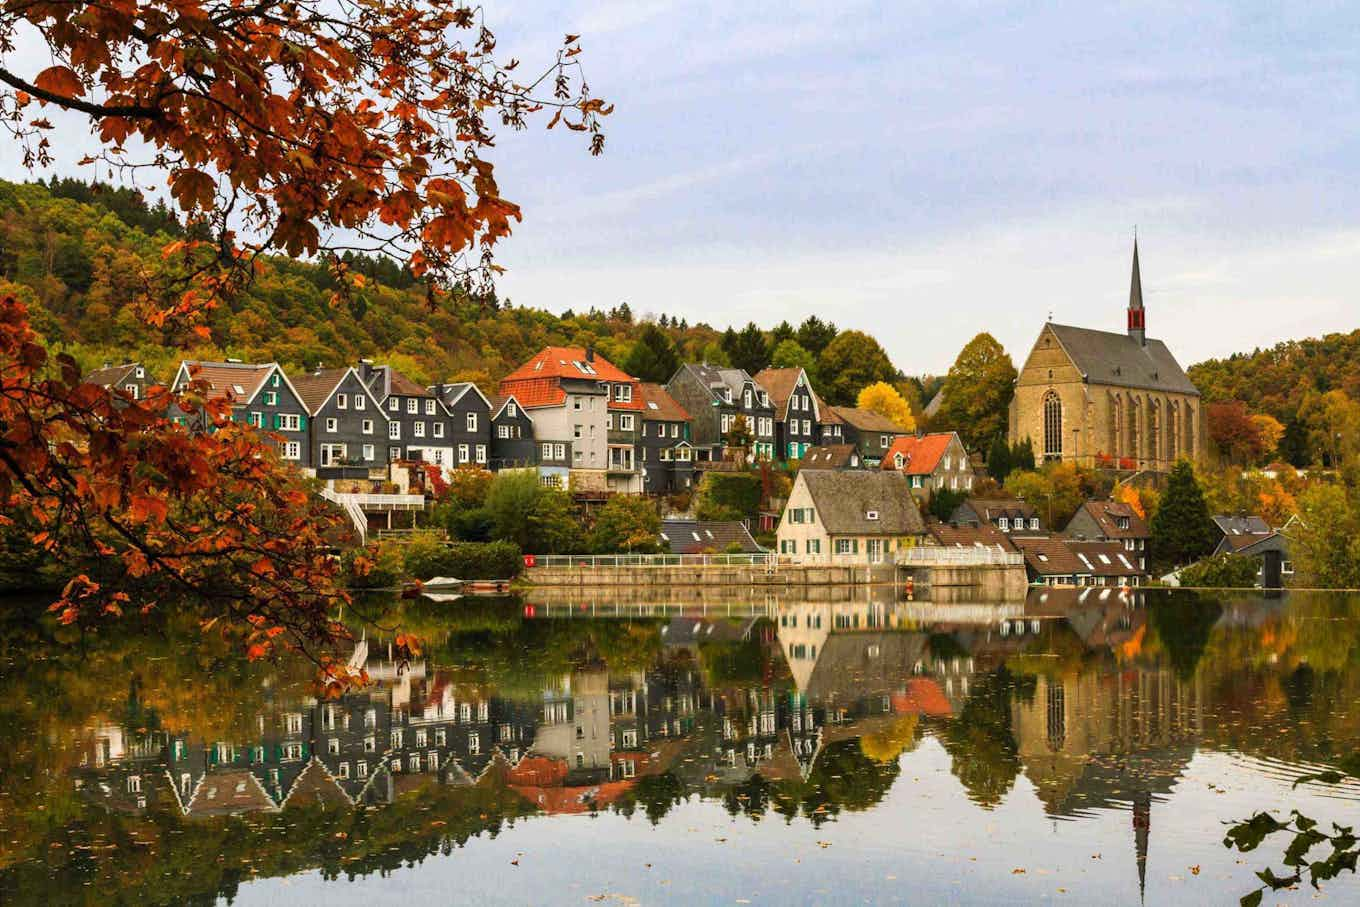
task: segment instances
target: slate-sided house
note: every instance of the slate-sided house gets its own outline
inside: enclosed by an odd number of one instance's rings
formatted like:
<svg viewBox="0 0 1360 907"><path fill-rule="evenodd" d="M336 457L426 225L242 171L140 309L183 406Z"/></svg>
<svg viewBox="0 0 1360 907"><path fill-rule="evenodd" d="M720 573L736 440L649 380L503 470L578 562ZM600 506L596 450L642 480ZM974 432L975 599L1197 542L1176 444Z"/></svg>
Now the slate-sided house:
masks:
<svg viewBox="0 0 1360 907"><path fill-rule="evenodd" d="M133 399L144 399L148 389L154 382L150 379L148 371L141 363L134 362L115 366L106 365L89 373L84 377L84 381L105 388L125 393Z"/></svg>
<svg viewBox="0 0 1360 907"><path fill-rule="evenodd" d="M908 477L914 495L928 499L936 490L965 491L971 490L974 479L973 469L961 438L954 432L900 436L891 444L880 465L882 469L899 471Z"/></svg>
<svg viewBox="0 0 1360 907"><path fill-rule="evenodd" d="M641 417L641 432L638 455L644 472L644 491L650 494L664 494L692 487L694 478L694 451L689 439L690 433L689 414L660 384L639 383L643 406Z"/></svg>
<svg viewBox="0 0 1360 907"><path fill-rule="evenodd" d="M829 408L835 418L829 420L823 430L823 443L848 443L856 445L868 466L877 468L895 440L908 434L887 418L875 412L857 407L835 406Z"/></svg>
<svg viewBox="0 0 1360 907"><path fill-rule="evenodd" d="M800 470L777 528L778 553L800 563L866 564L891 561L896 551L916 544L926 533L924 521L904 477L898 472L874 471Z"/></svg>
<svg viewBox="0 0 1360 907"><path fill-rule="evenodd" d="M362 381L354 367L315 370L309 374L294 376L292 382L308 411L310 457L321 478L341 478L346 466L363 471L387 464L387 417L381 404Z"/></svg>
<svg viewBox="0 0 1360 907"><path fill-rule="evenodd" d="M387 417L386 460L391 461L404 459L436 464L449 471L460 464L452 437L452 420L442 403L430 389L422 386L389 365L374 365L370 360L361 360L357 368L360 379L382 404ZM469 448L467 462L472 462L472 452Z"/></svg>
<svg viewBox="0 0 1360 907"><path fill-rule="evenodd" d="M988 524L1011 536L1022 535L1042 535L1048 533L1036 509L1024 501L1012 498L1002 499L987 499L969 498L957 506L951 514L948 522L960 526L976 526Z"/></svg>
<svg viewBox="0 0 1360 907"><path fill-rule="evenodd" d="M1138 568L1145 571L1147 567L1146 559L1151 533L1146 521L1141 517L1126 503L1111 501L1088 501L1079 508L1063 531L1064 535L1075 540L1109 541L1118 542Z"/></svg>
<svg viewBox="0 0 1360 907"><path fill-rule="evenodd" d="M225 399L230 401L234 421L253 425L278 436L274 443L283 459L304 468L313 466L308 443L308 413L304 403L278 363L209 362L185 360L181 362L171 386L171 392L179 392L192 381L202 380L208 383L208 400ZM171 414L171 419L195 428L206 428L206 413L186 415L177 411Z"/></svg>
<svg viewBox="0 0 1360 907"><path fill-rule="evenodd" d="M751 455L757 458L773 459L775 452L774 406L767 392L743 369L717 367L706 364L683 364L666 385L666 391L691 415L692 439L701 460L720 460L731 429L738 415L744 416L753 439Z"/></svg>
<svg viewBox="0 0 1360 907"><path fill-rule="evenodd" d="M811 447L818 444L823 406L822 402L816 394L804 369L800 367L765 368L754 377L755 382L767 392L774 407L776 456L782 460L800 460Z"/></svg>
<svg viewBox="0 0 1360 907"><path fill-rule="evenodd" d="M495 471L504 468L519 468L532 466L539 462L533 420L516 397L496 395L490 398L490 468ZM560 461L565 464L567 460L565 447ZM546 460L552 461L552 450Z"/></svg>
<svg viewBox="0 0 1360 907"><path fill-rule="evenodd" d="M1293 576L1294 568L1290 559L1288 539L1284 533L1274 529L1261 517L1252 515L1217 515L1211 518L1222 535L1212 554L1231 553L1246 556L1263 556L1270 552L1278 552L1281 563L1282 578Z"/></svg>
<svg viewBox="0 0 1360 907"><path fill-rule="evenodd" d="M456 464L461 465L471 463L484 468L489 465L491 436L491 402L474 384L468 382L435 385L430 388L443 405L450 418L449 446L453 448Z"/></svg>
<svg viewBox="0 0 1360 907"><path fill-rule="evenodd" d="M539 473L543 480L562 484L562 473L569 470L573 488L582 493L639 492L642 486L642 474L635 458L641 403L637 380L591 350L577 347L545 347L500 382L498 394L513 395L532 416L540 457ZM564 464L558 456L570 458Z"/></svg>

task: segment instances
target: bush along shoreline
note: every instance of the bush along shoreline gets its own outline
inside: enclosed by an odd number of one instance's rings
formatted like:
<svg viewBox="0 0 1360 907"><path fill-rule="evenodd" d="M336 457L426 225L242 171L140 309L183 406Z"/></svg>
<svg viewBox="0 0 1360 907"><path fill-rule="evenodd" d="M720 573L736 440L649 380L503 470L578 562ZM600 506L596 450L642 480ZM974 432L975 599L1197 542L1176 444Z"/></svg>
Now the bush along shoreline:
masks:
<svg viewBox="0 0 1360 907"><path fill-rule="evenodd" d="M348 587L358 589L396 589L415 581L425 582L436 577L455 578L466 581L506 581L518 578L523 568L522 551L517 544L507 541L477 542L444 542L437 533L414 533L409 539L381 541L369 550L346 551L343 560ZM367 557L373 564L366 574L360 575L356 564L360 557Z"/></svg>

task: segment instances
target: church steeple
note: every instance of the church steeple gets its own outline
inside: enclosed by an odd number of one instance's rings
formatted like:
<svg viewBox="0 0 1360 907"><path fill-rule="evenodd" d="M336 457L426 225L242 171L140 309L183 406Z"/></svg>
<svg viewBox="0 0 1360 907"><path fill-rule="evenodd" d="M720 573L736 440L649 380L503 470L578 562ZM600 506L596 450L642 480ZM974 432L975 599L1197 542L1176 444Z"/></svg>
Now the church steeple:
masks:
<svg viewBox="0 0 1360 907"><path fill-rule="evenodd" d="M1146 345L1145 318L1142 294L1137 239L1135 233L1129 303L1127 316L1128 330L1128 335L1142 345Z"/></svg>

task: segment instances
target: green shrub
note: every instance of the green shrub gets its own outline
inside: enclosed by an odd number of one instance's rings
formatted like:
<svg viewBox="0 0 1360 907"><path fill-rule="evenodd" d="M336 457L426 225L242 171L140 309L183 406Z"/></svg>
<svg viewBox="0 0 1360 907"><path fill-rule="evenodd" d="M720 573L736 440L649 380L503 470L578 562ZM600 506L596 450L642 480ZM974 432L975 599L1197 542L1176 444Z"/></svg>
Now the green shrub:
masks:
<svg viewBox="0 0 1360 907"><path fill-rule="evenodd" d="M697 517L702 520L740 520L757 516L762 494L761 480L758 476L747 473L719 473L711 472L705 474L700 484Z"/></svg>
<svg viewBox="0 0 1360 907"><path fill-rule="evenodd" d="M342 556L342 564L348 585L352 588L394 588L399 586L405 574L404 558L401 545L395 542L378 542L372 549L347 549ZM365 575L359 575L356 562L362 556L372 562L372 567Z"/></svg>
<svg viewBox="0 0 1360 907"><path fill-rule="evenodd" d="M520 547L510 542L498 541L485 543L465 542L438 545L438 551L427 552L421 547L407 553L408 575L421 580L428 580L437 576L468 580L509 579L518 575L523 567Z"/></svg>
<svg viewBox="0 0 1360 907"><path fill-rule="evenodd" d="M443 568L446 546L440 538L433 533L413 533L406 542L403 549L405 575L422 579L438 575Z"/></svg>
<svg viewBox="0 0 1360 907"><path fill-rule="evenodd" d="M1229 553L1223 553L1202 560L1183 569L1179 578L1182 586L1200 588L1251 588L1255 587L1261 563L1260 558Z"/></svg>

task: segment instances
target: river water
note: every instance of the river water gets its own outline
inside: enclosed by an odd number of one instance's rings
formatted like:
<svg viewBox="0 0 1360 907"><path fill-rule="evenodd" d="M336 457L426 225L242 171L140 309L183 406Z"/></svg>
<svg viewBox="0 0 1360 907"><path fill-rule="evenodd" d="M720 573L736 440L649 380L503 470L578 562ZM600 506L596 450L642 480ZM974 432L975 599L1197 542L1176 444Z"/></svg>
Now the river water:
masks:
<svg viewBox="0 0 1360 907"><path fill-rule="evenodd" d="M362 603L358 650L376 684L332 702L317 702L305 660L248 663L186 616L80 634L10 607L0 629L0 904L728 903L1229 904L1259 886L1256 871L1280 864L1288 839L1277 835L1247 854L1223 846L1227 826L1262 809L1360 825L1360 781L1293 783L1301 775L1355 763L1360 741L1360 598L1332 595L1203 594L1104 590L1033 591L1024 602L939 604L903 600L890 589L760 597L555 593L513 598ZM1267 893L1265 903L1360 903L1360 883L1346 873L1321 885ZM393 663L386 638L397 624L427 640L421 661Z"/></svg>

